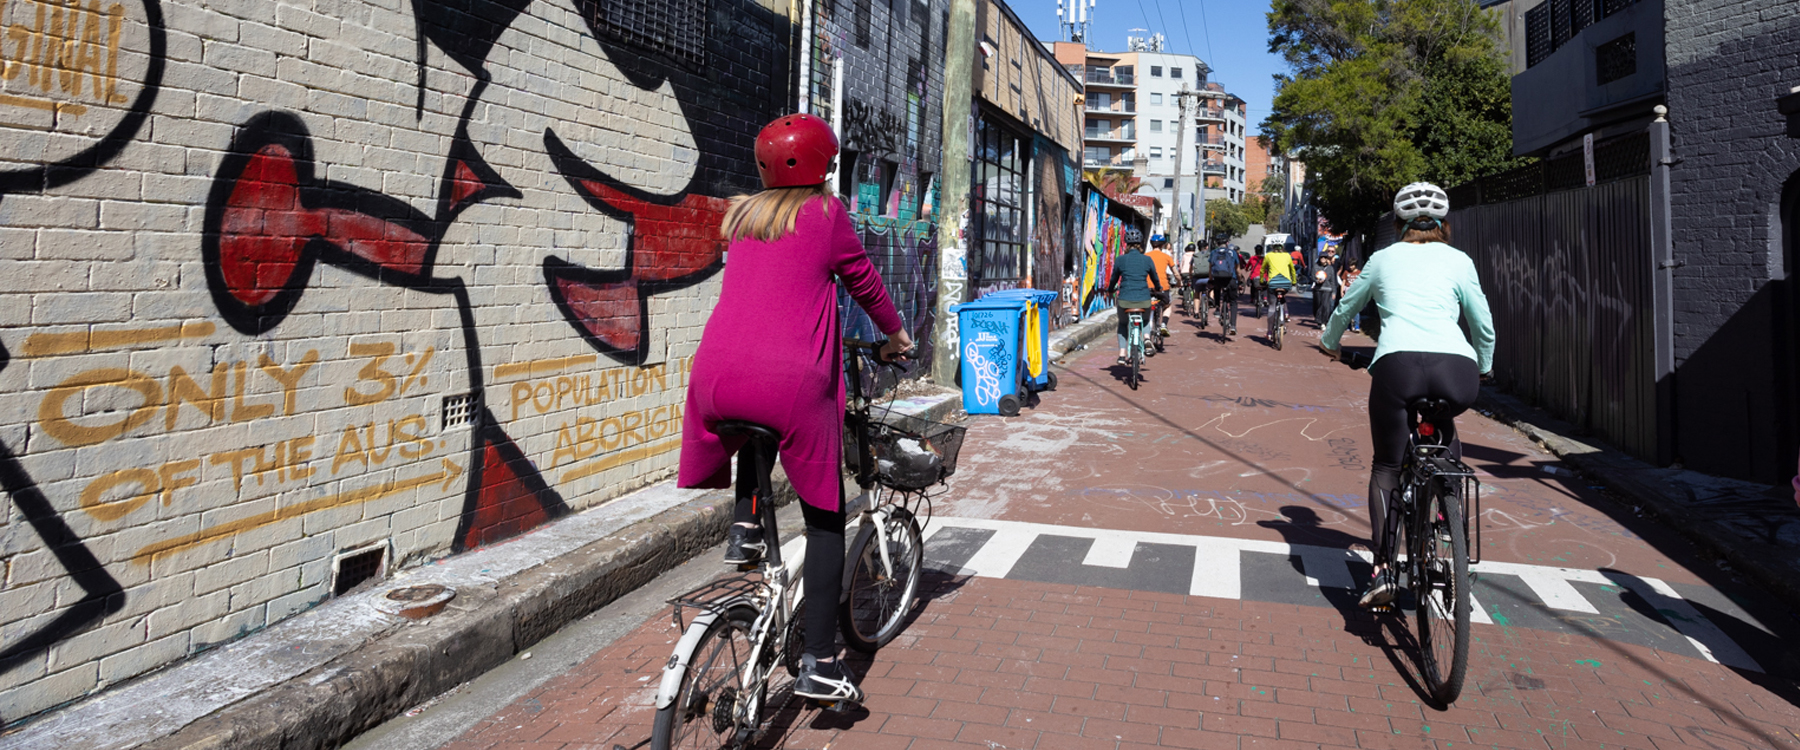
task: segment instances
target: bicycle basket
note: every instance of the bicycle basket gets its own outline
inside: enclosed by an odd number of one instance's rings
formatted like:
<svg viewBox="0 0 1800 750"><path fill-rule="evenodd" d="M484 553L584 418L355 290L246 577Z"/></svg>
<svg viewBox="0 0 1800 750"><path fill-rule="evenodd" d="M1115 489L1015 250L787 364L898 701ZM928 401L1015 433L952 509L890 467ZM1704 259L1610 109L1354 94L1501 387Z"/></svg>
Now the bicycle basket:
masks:
<svg viewBox="0 0 1800 750"><path fill-rule="evenodd" d="M913 416L889 413L881 416L867 426L870 449L875 461L874 480L884 486L901 491L919 491L938 483L954 473L957 458L966 430L963 426L940 423Z"/></svg>

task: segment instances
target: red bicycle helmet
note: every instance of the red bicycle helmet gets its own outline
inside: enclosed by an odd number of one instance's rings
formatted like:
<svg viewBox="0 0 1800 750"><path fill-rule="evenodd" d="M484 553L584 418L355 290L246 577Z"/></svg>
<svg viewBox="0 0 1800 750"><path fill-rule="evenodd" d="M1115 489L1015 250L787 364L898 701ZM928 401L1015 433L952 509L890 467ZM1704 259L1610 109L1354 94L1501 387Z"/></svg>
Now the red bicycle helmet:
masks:
<svg viewBox="0 0 1800 750"><path fill-rule="evenodd" d="M777 119L763 128L756 138L755 154L764 188L816 185L825 182L829 174L832 161L839 151L838 139L828 124L820 118L809 114L792 114Z"/></svg>

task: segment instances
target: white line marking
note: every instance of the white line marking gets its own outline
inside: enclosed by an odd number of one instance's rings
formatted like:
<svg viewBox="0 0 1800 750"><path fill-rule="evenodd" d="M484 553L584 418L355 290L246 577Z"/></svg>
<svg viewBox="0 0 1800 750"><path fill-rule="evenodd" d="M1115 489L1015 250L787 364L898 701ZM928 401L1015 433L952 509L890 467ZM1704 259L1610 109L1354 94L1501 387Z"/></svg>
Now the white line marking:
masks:
<svg viewBox="0 0 1800 750"><path fill-rule="evenodd" d="M1758 663L1666 582L1658 579L1634 579L1622 576L1619 583L1637 593L1666 620L1691 641L1699 652L1709 660L1727 666L1759 672L1764 672Z"/></svg>
<svg viewBox="0 0 1800 750"><path fill-rule="evenodd" d="M1195 547L1194 567L1189 590L1189 595L1233 599L1242 599L1240 549L1225 545L1202 545Z"/></svg>
<svg viewBox="0 0 1800 750"><path fill-rule="evenodd" d="M994 536L963 566L967 574L984 577L1004 578L1039 534L1034 530L1018 528L998 528Z"/></svg>
<svg viewBox="0 0 1800 750"><path fill-rule="evenodd" d="M1469 598L1470 612L1470 619L1472 623L1487 624L1493 624L1493 621L1480 602L1475 599L1472 592Z"/></svg>
<svg viewBox="0 0 1800 750"><path fill-rule="evenodd" d="M1111 536L1095 537L1082 565L1124 569L1129 567L1137 544L1134 540Z"/></svg>
<svg viewBox="0 0 1800 750"><path fill-rule="evenodd" d="M1277 541L1102 529L986 519L937 516L923 530L927 540L946 527L994 530L997 534L964 566L969 574L985 577L1005 577L1034 539L1041 534L1095 540L1084 564L1126 568L1131 555L1120 550L1135 550L1136 544L1158 544L1190 547L1196 551L1189 595L1233 599L1242 599L1241 553L1246 551L1302 558L1309 584L1354 589L1346 563L1353 559L1372 560L1371 552L1289 544ZM1518 576L1550 608L1597 614L1597 609L1570 584L1575 582L1625 586L1646 599L1709 660L1728 666L1762 672L1755 660L1666 583L1660 579L1589 570L1491 561L1469 566L1472 573ZM1492 624L1491 614L1471 595L1471 623Z"/></svg>
<svg viewBox="0 0 1800 750"><path fill-rule="evenodd" d="M1521 573L1520 578L1546 606L1556 609L1594 614L1598 614L1598 610L1577 591L1567 580L1541 569Z"/></svg>

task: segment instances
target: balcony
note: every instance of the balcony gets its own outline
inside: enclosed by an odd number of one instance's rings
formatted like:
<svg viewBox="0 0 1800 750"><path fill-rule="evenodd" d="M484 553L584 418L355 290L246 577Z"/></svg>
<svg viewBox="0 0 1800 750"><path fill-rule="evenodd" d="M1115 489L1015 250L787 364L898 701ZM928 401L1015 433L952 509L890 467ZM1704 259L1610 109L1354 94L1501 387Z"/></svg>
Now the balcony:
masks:
<svg viewBox="0 0 1800 750"><path fill-rule="evenodd" d="M1091 68L1085 71L1084 79L1087 84L1096 85L1126 87L1135 87L1134 74L1124 73L1115 73L1109 70Z"/></svg>
<svg viewBox="0 0 1800 750"><path fill-rule="evenodd" d="M1133 163L1129 160L1124 159L1122 156L1114 156L1106 160L1084 159L1083 164L1083 169L1108 169L1106 168L1129 170L1133 169Z"/></svg>
<svg viewBox="0 0 1800 750"><path fill-rule="evenodd" d="M1135 102L1113 102L1109 107L1098 107L1091 103L1085 105L1085 113L1090 115L1111 116L1135 116Z"/></svg>
<svg viewBox="0 0 1800 750"><path fill-rule="evenodd" d="M1202 174L1225 176L1228 174L1227 167L1224 162L1210 160L1203 163Z"/></svg>
<svg viewBox="0 0 1800 750"><path fill-rule="evenodd" d="M1084 139L1088 141L1105 141L1125 143L1132 143L1136 141L1135 132L1129 129L1115 129L1107 131L1092 130L1084 131Z"/></svg>

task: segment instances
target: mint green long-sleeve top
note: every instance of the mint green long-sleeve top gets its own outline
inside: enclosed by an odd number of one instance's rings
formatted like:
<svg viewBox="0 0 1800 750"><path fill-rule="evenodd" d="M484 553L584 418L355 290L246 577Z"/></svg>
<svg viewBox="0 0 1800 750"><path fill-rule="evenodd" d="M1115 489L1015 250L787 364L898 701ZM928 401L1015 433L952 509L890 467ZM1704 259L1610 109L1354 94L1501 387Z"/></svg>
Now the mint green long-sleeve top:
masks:
<svg viewBox="0 0 1800 750"><path fill-rule="evenodd" d="M1473 261L1461 251L1444 243L1396 243L1372 255L1360 277L1347 290L1323 332L1322 343L1327 349L1339 349L1341 337L1353 316L1372 300L1377 307L1382 327L1373 362L1390 352L1408 351L1456 354L1474 359L1483 375L1491 370L1495 336L1490 311ZM1458 325L1458 318L1467 319L1473 346Z"/></svg>

